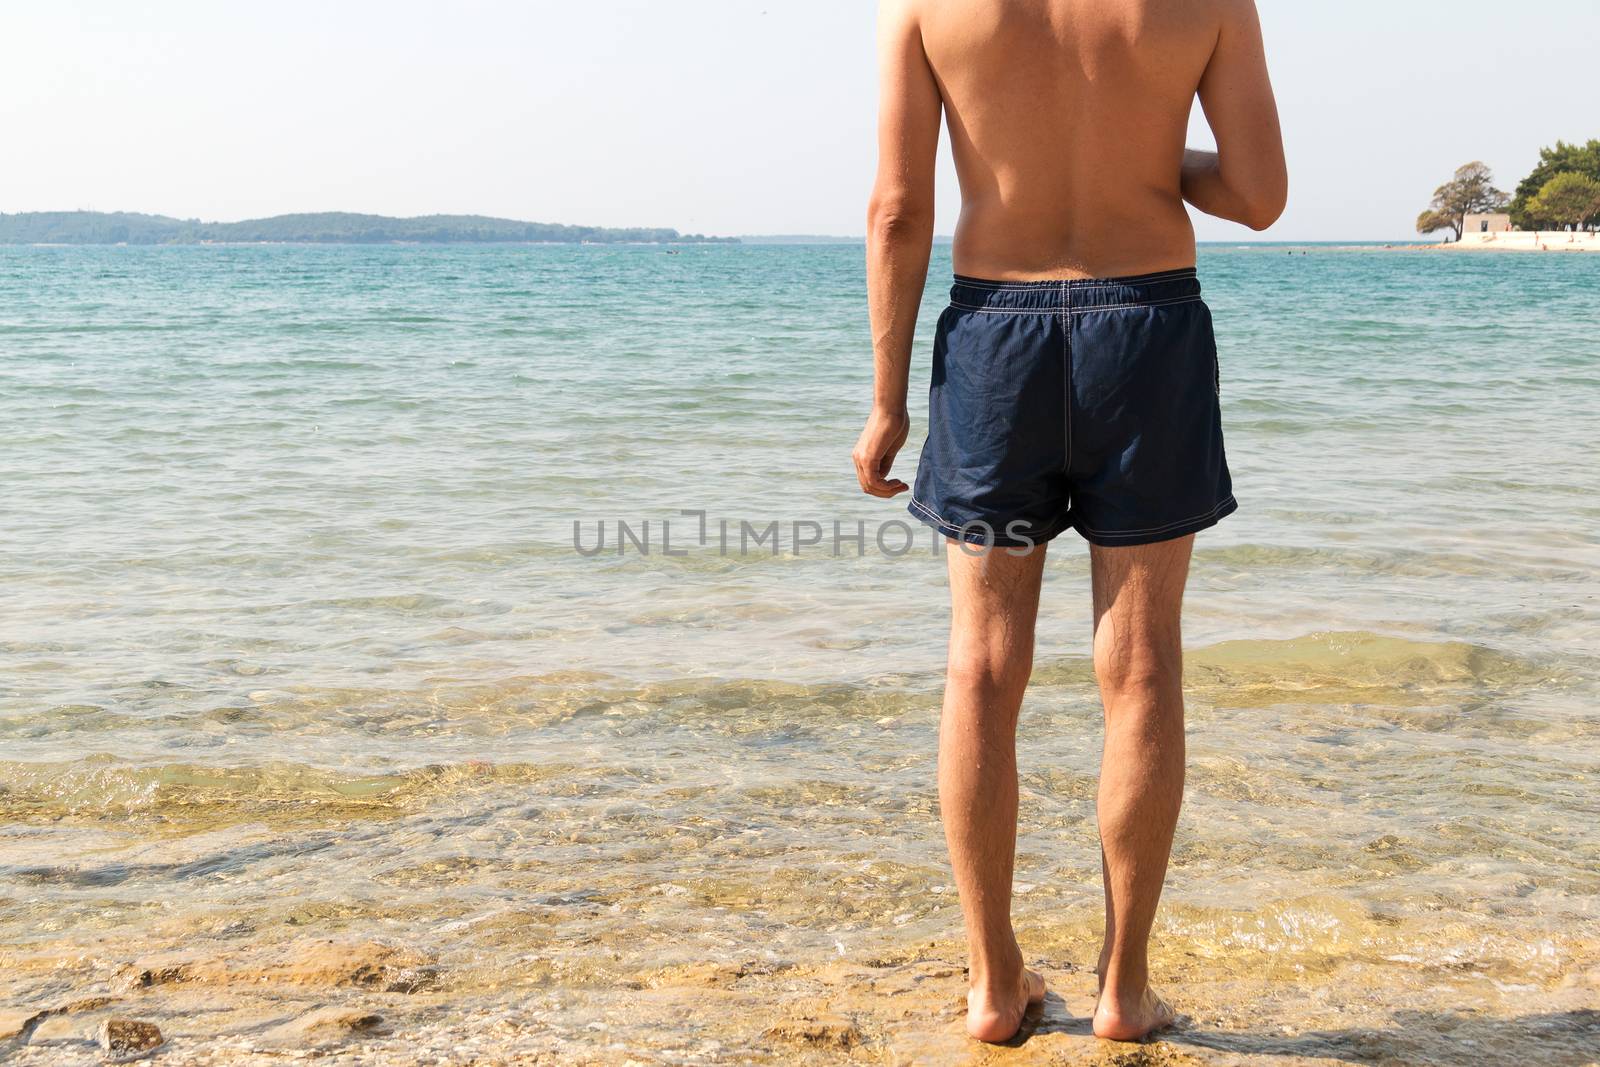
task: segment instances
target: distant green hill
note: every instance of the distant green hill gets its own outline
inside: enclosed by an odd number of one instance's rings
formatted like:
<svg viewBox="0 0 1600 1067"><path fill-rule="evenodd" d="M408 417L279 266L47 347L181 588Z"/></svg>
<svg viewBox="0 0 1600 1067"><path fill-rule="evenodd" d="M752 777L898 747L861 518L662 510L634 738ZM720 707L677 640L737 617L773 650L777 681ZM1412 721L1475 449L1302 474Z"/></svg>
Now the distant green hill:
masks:
<svg viewBox="0 0 1600 1067"><path fill-rule="evenodd" d="M141 244L164 243L174 240L181 227L193 224L161 216L126 213L71 212L0 214L0 243L53 243L98 244L133 243Z"/></svg>
<svg viewBox="0 0 1600 1067"><path fill-rule="evenodd" d="M714 238L662 228L610 228L539 223L470 215L439 215L402 218L339 212L294 214L230 223L212 223L133 213L69 212L0 213L0 244L183 244L209 242L359 243L421 242L656 243L737 243L737 238Z"/></svg>

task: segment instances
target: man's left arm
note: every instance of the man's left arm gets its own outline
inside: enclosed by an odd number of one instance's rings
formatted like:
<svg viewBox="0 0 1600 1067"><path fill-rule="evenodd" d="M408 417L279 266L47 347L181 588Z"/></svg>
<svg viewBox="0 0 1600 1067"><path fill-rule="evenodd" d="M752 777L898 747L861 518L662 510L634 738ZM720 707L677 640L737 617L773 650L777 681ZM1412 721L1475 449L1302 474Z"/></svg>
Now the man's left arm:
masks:
<svg viewBox="0 0 1600 1067"><path fill-rule="evenodd" d="M862 491L887 499L908 490L904 482L887 478L891 467L908 434L907 392L912 345L930 257L934 224L934 179L942 99L924 50L913 0L880 0L879 21L880 92L878 169L868 212L867 249L868 298L873 340L875 381L872 412L852 454Z"/></svg>

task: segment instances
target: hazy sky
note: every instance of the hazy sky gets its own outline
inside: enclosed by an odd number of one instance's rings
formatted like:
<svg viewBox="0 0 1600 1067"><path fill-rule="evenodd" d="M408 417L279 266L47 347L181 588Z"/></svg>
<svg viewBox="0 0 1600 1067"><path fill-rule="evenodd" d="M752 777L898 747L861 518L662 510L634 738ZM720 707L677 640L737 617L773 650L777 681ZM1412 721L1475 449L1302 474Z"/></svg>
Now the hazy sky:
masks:
<svg viewBox="0 0 1600 1067"><path fill-rule="evenodd" d="M258 3L9 0L0 11L0 210L135 210L220 221L306 210L358 210L388 214L481 213L552 222L668 226L711 233L860 233L874 157L875 86L872 0L487 0L427 3L360 0ZM1526 13L1484 0L1259 0L1285 124L1293 184L1290 208L1269 239L1404 239L1431 192L1458 164L1481 157L1509 190L1533 165L1540 145L1600 135L1600 0L1542 0ZM951 231L959 199L948 165L940 181L940 233ZM1202 239L1253 236L1228 223L1200 221Z"/></svg>

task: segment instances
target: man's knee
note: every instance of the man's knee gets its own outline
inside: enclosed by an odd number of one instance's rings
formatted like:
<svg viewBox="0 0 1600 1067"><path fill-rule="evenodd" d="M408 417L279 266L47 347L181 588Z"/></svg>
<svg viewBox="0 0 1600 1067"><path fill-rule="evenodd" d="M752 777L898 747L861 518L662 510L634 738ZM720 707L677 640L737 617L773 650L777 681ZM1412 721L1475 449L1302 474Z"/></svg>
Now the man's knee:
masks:
<svg viewBox="0 0 1600 1067"><path fill-rule="evenodd" d="M1031 669L1032 641L978 640L956 640L951 643L948 664L948 685L971 691L994 694L1026 686Z"/></svg>
<svg viewBox="0 0 1600 1067"><path fill-rule="evenodd" d="M1107 703L1135 707L1159 707L1174 695L1181 695L1181 652L1149 646L1128 648L1095 648L1094 663L1096 679Z"/></svg>

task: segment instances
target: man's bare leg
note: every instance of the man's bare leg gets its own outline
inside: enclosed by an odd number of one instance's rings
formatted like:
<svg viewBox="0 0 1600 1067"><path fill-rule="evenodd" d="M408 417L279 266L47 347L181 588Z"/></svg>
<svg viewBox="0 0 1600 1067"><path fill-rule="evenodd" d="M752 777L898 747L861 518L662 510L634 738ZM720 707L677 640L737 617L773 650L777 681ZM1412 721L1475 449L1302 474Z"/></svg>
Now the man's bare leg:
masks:
<svg viewBox="0 0 1600 1067"><path fill-rule="evenodd" d="M939 784L941 811L965 921L970 955L967 1029L975 1039L994 1042L1008 1040L1018 1032L1028 1006L1042 1001L1046 992L1042 976L1025 969L1010 917L1018 797L1015 733L1023 694L1031 673L1035 625L1045 551L1041 544L1022 557L997 548L975 555L952 542L947 551L952 607L947 686L940 729Z"/></svg>
<svg viewBox="0 0 1600 1067"><path fill-rule="evenodd" d="M1091 549L1094 611L1094 664L1107 720L1097 803L1106 899L1106 933L1099 966L1101 991L1092 1026L1099 1037L1134 1041L1173 1022L1174 1012L1149 988L1148 941L1160 897L1183 793L1185 752L1180 615L1193 541L1192 536L1147 546Z"/></svg>

